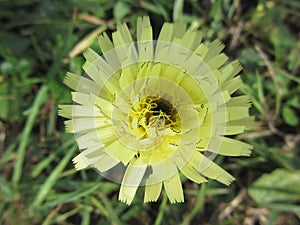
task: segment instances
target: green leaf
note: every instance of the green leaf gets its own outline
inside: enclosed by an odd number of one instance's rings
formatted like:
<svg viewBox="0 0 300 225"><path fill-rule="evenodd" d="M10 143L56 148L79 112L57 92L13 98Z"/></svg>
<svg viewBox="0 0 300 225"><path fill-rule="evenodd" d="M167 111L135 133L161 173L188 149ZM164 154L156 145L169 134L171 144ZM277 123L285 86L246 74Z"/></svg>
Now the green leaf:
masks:
<svg viewBox="0 0 300 225"><path fill-rule="evenodd" d="M128 15L130 13L130 9L128 5L128 4L125 3L121 1L117 1L117 2L114 7L114 17L117 23L121 23L124 17Z"/></svg>
<svg viewBox="0 0 300 225"><path fill-rule="evenodd" d="M11 96L9 96L9 86L8 82L3 82L5 83L0 83L0 106L1 104L0 111L0 118L4 119L5 120L9 118L9 105L11 100ZM0 81L2 77L0 75Z"/></svg>
<svg viewBox="0 0 300 225"><path fill-rule="evenodd" d="M239 61L240 61L242 65L246 65L248 70L252 71L256 71L258 67L263 65L263 62L259 54L252 48L245 48L241 50L239 54ZM253 78L254 80L254 77Z"/></svg>
<svg viewBox="0 0 300 225"><path fill-rule="evenodd" d="M282 114L283 118L286 123L291 126L296 126L299 122L296 112L290 107L286 105L283 107Z"/></svg>
<svg viewBox="0 0 300 225"><path fill-rule="evenodd" d="M3 49L7 51L8 52L13 53L13 55L20 56L25 52L29 45L29 43L28 38L25 38L20 35L16 35L16 34L10 32L6 32L1 30L0 33L0 42L2 47L3 45Z"/></svg>
<svg viewBox="0 0 300 225"><path fill-rule="evenodd" d="M249 193L251 197L255 200L257 204L273 209L281 211L292 211L296 213L300 211L299 200L300 202L300 170L292 171L281 169L277 169L271 173L263 175L255 181L249 189Z"/></svg>
<svg viewBox="0 0 300 225"><path fill-rule="evenodd" d="M295 95L291 97L287 102L288 105L294 107L298 109L300 109L300 100L297 95Z"/></svg>

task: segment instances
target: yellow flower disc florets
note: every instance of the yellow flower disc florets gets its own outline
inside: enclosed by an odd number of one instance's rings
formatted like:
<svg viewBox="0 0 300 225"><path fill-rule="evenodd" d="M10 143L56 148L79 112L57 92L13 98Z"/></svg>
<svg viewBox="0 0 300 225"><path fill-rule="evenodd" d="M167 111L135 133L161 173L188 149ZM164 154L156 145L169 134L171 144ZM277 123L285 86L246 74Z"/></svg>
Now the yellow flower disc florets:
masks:
<svg viewBox="0 0 300 225"><path fill-rule="evenodd" d="M199 130L197 125L192 128L182 124L188 124L183 118L187 118L197 124L197 115L195 110L191 109L193 102L182 88L170 80L156 76L150 76L150 77L138 79L126 87L116 97L112 114L114 131L117 136L119 141L130 150L135 152L135 157L141 159L145 165L154 166L166 160L170 160L184 150L184 154L186 159L190 157L192 152L195 147ZM173 173L169 173L157 180L167 179ZM190 141L190 136L194 136L194 141ZM191 111L187 111L189 107Z"/></svg>
<svg viewBox="0 0 300 225"><path fill-rule="evenodd" d="M129 115L129 125L131 133L133 134L143 142L147 143L148 141L158 137L164 137L168 131L179 133L181 129L180 128L180 119L177 110L173 107L171 103L161 97L150 96L140 100L136 105L134 105ZM151 145L150 148L154 148L156 146Z"/></svg>

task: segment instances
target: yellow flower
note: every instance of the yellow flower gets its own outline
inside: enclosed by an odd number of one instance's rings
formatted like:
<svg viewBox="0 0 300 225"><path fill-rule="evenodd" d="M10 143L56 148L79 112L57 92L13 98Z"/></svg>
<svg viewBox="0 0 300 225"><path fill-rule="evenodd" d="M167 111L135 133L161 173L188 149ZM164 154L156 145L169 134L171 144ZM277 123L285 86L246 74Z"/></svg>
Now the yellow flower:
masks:
<svg viewBox="0 0 300 225"><path fill-rule="evenodd" d="M171 203L185 201L179 172L196 183L208 182L206 178L214 179L228 186L234 179L230 174L213 162L217 154L229 156L250 156L252 146L225 136L241 133L251 126L253 121L248 112L250 105L248 97L244 95L236 97L230 96L243 84L238 74L241 68L237 61L225 64L228 57L221 52L224 46L217 40L207 46L201 42L201 35L200 31L186 30L186 24L164 24L157 40L153 41L152 28L148 17L138 18L137 29L137 41L134 42L126 24L120 25L110 40L106 34L99 37L99 42L103 55L99 55L89 48L85 53L86 61L83 67L86 77L68 73L64 83L73 89L72 95L75 105L61 105L59 114L69 119L65 122L67 131L76 134L76 140L82 152L73 159L76 169L80 170L90 166L96 169L107 178L121 183L119 200L130 205L139 186L145 186L144 202L157 201L163 186Z"/></svg>

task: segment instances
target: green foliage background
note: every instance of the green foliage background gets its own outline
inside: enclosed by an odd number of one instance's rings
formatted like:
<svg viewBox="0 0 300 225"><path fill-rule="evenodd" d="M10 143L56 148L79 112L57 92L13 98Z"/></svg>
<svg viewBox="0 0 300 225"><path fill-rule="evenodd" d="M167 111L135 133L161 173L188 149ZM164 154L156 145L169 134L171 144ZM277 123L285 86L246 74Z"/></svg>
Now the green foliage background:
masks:
<svg viewBox="0 0 300 225"><path fill-rule="evenodd" d="M299 120L300 110L300 56L300 2L296 0L258 0L254 1L238 0L161 0L109 0L68 1L50 0L0 0L0 224L6 225L95 224L167 224L220 224L243 224L248 225L261 224L295 225L300 223L300 124ZM130 208L117 200L119 185L106 180L92 170L75 172L71 160L78 152L73 136L64 132L63 119L57 116L57 104L71 103L70 90L62 84L66 71L82 74L82 51L89 46L101 53L95 38L103 32L112 33L117 23L128 22L134 34L137 16L149 15L156 35L164 21L184 21L190 24L190 28L202 30L205 43L217 38L226 44L225 52L233 59L238 58L244 67L242 77L245 83L241 91L250 94L253 104L251 115L256 115L258 124L251 132L237 137L253 145L254 149L251 158L218 158L219 163L233 174L237 179L229 188L213 181L201 186L185 180L184 187L186 200L184 204L171 205L163 193L158 203L142 204L142 187Z"/></svg>

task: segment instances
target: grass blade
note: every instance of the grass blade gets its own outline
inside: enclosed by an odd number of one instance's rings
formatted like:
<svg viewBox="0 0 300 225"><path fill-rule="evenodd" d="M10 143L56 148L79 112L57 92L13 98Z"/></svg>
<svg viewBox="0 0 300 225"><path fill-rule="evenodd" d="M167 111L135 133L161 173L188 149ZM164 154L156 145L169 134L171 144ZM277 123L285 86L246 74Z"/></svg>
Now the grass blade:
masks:
<svg viewBox="0 0 300 225"><path fill-rule="evenodd" d="M25 125L25 127L22 133L20 141L16 159L15 168L13 172L12 182L14 187L17 187L22 175L22 169L25 155L25 151L29 141L32 129L34 125L38 115L39 111L43 104L47 101L48 93L48 89L47 85L43 85L40 89L36 97Z"/></svg>
<svg viewBox="0 0 300 225"><path fill-rule="evenodd" d="M31 206L32 207L36 207L40 206L43 201L46 197L49 191L54 185L57 180L58 180L60 175L64 169L71 159L74 153L77 148L78 147L74 145L73 147L69 149L67 153L57 166L53 171L48 178L40 188Z"/></svg>

